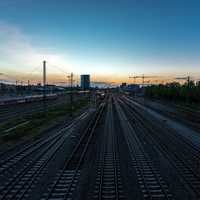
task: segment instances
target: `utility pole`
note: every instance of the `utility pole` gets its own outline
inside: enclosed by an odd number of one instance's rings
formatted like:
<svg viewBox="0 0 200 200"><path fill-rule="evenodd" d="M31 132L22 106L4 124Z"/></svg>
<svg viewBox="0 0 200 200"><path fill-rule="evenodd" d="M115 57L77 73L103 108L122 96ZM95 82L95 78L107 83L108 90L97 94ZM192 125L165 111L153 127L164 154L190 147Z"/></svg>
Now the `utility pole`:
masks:
<svg viewBox="0 0 200 200"><path fill-rule="evenodd" d="M43 100L44 112L46 112L46 61L43 61Z"/></svg>
<svg viewBox="0 0 200 200"><path fill-rule="evenodd" d="M46 61L43 61L43 99L45 102L46 96Z"/></svg>
<svg viewBox="0 0 200 200"><path fill-rule="evenodd" d="M190 76L188 76L187 79L188 89L190 86Z"/></svg>
<svg viewBox="0 0 200 200"><path fill-rule="evenodd" d="M133 79L134 81L133 83L135 86L136 82L136 76L130 76L129 79ZM132 97L136 97L136 92L134 92L134 96Z"/></svg>
<svg viewBox="0 0 200 200"><path fill-rule="evenodd" d="M143 98L143 103L145 107L145 92L144 83L144 79L145 77L143 73L142 78L142 83L143 95L144 95Z"/></svg>
<svg viewBox="0 0 200 200"><path fill-rule="evenodd" d="M16 79L15 86L15 90L16 94L15 94L17 97L18 91L17 86L18 82Z"/></svg>
<svg viewBox="0 0 200 200"><path fill-rule="evenodd" d="M30 81L29 79L27 83L28 91L28 95L32 94L31 93L31 88Z"/></svg>
<svg viewBox="0 0 200 200"><path fill-rule="evenodd" d="M79 84L79 79L78 81L79 77L79 75L77 75L77 81L76 85L77 83L77 89Z"/></svg>
<svg viewBox="0 0 200 200"><path fill-rule="evenodd" d="M68 77L70 81L70 115L72 118L73 114L73 73L71 73Z"/></svg>
<svg viewBox="0 0 200 200"><path fill-rule="evenodd" d="M142 85L144 88L144 78L145 78L143 73L142 78Z"/></svg>

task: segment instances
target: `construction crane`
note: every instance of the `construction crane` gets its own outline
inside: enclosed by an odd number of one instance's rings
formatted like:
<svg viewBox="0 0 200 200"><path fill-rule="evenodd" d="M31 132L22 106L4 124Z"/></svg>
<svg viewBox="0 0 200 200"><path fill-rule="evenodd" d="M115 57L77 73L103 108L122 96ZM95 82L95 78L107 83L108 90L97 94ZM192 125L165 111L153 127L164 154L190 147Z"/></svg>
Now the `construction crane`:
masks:
<svg viewBox="0 0 200 200"><path fill-rule="evenodd" d="M144 76L144 74L140 76L131 76L128 78L133 79L134 79L134 85L136 83L136 79L141 78L142 78L142 86L144 86L145 80L145 78L156 78L159 76Z"/></svg>

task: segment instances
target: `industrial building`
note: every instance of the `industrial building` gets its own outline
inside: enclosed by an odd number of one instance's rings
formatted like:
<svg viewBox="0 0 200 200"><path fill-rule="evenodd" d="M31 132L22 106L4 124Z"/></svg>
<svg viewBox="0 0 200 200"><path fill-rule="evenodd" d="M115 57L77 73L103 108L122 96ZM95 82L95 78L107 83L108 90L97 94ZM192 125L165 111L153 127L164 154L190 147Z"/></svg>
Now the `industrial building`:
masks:
<svg viewBox="0 0 200 200"><path fill-rule="evenodd" d="M90 88L90 75L81 75L80 80L81 78L81 87L82 89L86 90Z"/></svg>

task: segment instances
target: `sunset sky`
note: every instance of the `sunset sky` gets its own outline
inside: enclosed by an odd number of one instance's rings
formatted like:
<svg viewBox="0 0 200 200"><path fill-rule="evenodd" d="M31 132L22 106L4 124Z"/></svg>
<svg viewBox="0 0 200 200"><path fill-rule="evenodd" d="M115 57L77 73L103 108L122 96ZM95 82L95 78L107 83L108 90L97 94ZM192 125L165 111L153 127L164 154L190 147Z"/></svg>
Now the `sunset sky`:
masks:
<svg viewBox="0 0 200 200"><path fill-rule="evenodd" d="M33 81L41 79L42 67L42 61L47 60L48 82L61 82L66 80L66 75L71 72L77 75L84 73L91 74L92 80L96 81L120 83L122 81L130 81L128 77L131 75L139 75L143 74L161 76L157 79L164 79L167 77L172 77L190 75L196 78L200 78L200 1L196 0L129 0L39 0L0 0L0 73L5 74L0 76L0 79L19 79L25 81L29 79Z"/></svg>

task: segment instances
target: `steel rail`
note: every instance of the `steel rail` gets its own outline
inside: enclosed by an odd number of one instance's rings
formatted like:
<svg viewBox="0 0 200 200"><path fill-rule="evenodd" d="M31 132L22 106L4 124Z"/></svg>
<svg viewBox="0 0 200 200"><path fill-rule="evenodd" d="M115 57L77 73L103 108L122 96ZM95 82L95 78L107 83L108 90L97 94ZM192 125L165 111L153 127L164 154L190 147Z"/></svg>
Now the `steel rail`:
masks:
<svg viewBox="0 0 200 200"><path fill-rule="evenodd" d="M185 158L183 158L181 153L177 154L179 153L170 150L174 146L173 141L174 143L173 138L170 137L170 135L166 136L162 134L158 135L154 129L148 125L147 121L144 122L144 119L138 111L134 110L135 111L134 118L135 120L136 118L141 125L140 128L146 129L150 131L152 133L147 136L155 143L157 148L166 155L171 164L176 168L180 175L195 193L199 198L200 194L200 175L197 171L193 169L193 165L190 164L186 162ZM176 149L179 147L177 143L176 145ZM184 149L180 148L181 152ZM131 112L132 114L133 116L133 112ZM171 146L168 145L173 145L170 147Z"/></svg>
<svg viewBox="0 0 200 200"><path fill-rule="evenodd" d="M1 174L8 170L8 169L14 165L15 165L19 162L20 162L28 156L32 155L35 151L37 151L42 148L46 146L45 145L54 140L56 140L57 137L61 137L65 130L70 129L74 124L78 122L78 121L82 115L78 117L77 118L70 122L66 125L54 135L47 138L46 139L42 138L35 142L25 147L25 148L14 154L1 161L0 162L0 172ZM4 155L6 153L5 151Z"/></svg>
<svg viewBox="0 0 200 200"><path fill-rule="evenodd" d="M73 184L75 183L75 179L81 166L83 160L89 146L89 144L91 140L97 125L98 124L103 112L105 104L103 103L100 107L95 117L89 124L86 129L84 133L81 137L79 141L76 145L74 149L67 160L66 161L61 172L56 180L50 189L46 197L42 198L45 199L51 199L51 198L55 193L54 194L57 185L62 178L65 172L70 166L70 164L72 164L74 158L78 151L82 151L80 152L80 156L74 170L73 169L74 172L72 176L69 184L67 188L66 189L63 199L67 199L72 189ZM85 145L84 143L85 141Z"/></svg>
<svg viewBox="0 0 200 200"><path fill-rule="evenodd" d="M110 123L107 122L107 126L108 130L106 128L105 135L105 142L103 143L103 147L101 153L101 159L99 159L104 161L99 163L101 164L100 168L100 180L98 184L98 191L96 191L95 189L96 194L98 192L98 200L104 199L104 196L106 192L104 189L103 184L104 184L106 180L104 180L106 166L107 163L105 163L109 161L112 163L112 167L114 170L114 178L113 176L114 181L114 185L115 195L114 199L118 200L120 198L119 195L118 188L119 190L118 181L117 159L116 152L116 139L114 135L113 118L113 114L112 97L110 97L109 102L107 114L107 120L110 120ZM110 154L109 156L109 160L107 160L106 157L108 153L109 155L109 150L107 149L106 151L106 147L111 148L110 150L111 156ZM111 198L111 194L112 195L111 193L108 198ZM110 142L109 144L107 143Z"/></svg>
<svg viewBox="0 0 200 200"><path fill-rule="evenodd" d="M30 188L39 175L40 173L46 166L56 153L62 146L66 140L66 138L72 133L70 132L66 135L61 133L65 130L69 129L79 120L82 115L76 119L68 126L60 130L56 135L50 142L39 154L35 159L27 164L22 170L15 174L15 176L9 180L9 182L4 186L2 186L0 199L22 199ZM18 185L20 186L13 195L11 191L17 186ZM19 184L21 180L25 179L25 180L23 184ZM29 175L27 179L26 178L27 173Z"/></svg>
<svg viewBox="0 0 200 200"><path fill-rule="evenodd" d="M131 133L126 133L125 136L130 152L131 156L133 160L133 165L137 171L137 175L140 181L140 188L141 187L144 194L144 198L147 199L152 199L156 198L165 199L173 199L172 194L170 194L167 186L163 179L161 177L159 172L153 165L150 158L149 157L144 150L144 149L140 141L134 132L130 123L128 123L128 127ZM127 121L125 114L125 113L122 108L117 101L118 109L118 113L121 117L121 119L123 119ZM155 182L151 182L148 177L147 175L150 175L152 180L156 181Z"/></svg>

